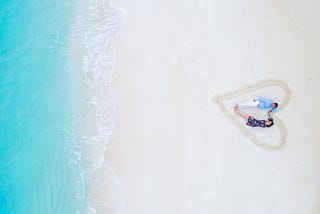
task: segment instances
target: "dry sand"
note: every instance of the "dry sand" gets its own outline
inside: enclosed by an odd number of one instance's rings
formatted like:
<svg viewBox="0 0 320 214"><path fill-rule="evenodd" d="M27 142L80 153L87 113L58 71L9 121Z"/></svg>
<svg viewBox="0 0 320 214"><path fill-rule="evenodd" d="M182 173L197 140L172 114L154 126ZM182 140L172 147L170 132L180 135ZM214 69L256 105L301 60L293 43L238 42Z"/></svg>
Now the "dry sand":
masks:
<svg viewBox="0 0 320 214"><path fill-rule="evenodd" d="M256 1L252 0L236 0L218 1L190 0L186 1L174 0L118 0L115 4L125 9L124 24L117 41L117 65L113 83L117 106L113 134L105 155L106 164L111 164L121 183L125 202L122 214L204 214L208 213L279 214L320 214L319 192L320 174L320 136L319 115L320 103L317 95L320 90L320 63L318 59L320 47L320 25L318 12L320 5L317 1L269 0ZM259 83L271 79L280 81L289 87L285 94L291 92L291 97L286 100L287 104L274 114L279 122L269 132L280 130L277 140L276 149L267 149L250 136L258 137L262 130L246 133L236 116L221 109L219 103L212 102L215 97L231 93L240 101L244 99L243 94L238 94L239 90L254 85L259 87ZM279 98L277 90L270 89L270 93L263 95L275 99L284 99L285 95ZM232 108L231 103L224 103L225 108Z"/></svg>

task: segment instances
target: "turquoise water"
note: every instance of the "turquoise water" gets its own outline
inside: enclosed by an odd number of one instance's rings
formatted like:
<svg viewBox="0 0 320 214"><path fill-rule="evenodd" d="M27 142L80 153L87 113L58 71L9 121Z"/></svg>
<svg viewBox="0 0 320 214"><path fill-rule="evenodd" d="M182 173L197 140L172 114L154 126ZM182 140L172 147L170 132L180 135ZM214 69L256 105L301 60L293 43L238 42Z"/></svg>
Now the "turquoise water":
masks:
<svg viewBox="0 0 320 214"><path fill-rule="evenodd" d="M70 137L68 131L68 125L72 119L71 106L74 99L68 91L71 80L67 72L68 44L69 33L75 6L73 0L46 0L36 1L14 0L0 0L0 213L31 214L42 213L81 213L83 201L78 194L78 170L69 162Z"/></svg>

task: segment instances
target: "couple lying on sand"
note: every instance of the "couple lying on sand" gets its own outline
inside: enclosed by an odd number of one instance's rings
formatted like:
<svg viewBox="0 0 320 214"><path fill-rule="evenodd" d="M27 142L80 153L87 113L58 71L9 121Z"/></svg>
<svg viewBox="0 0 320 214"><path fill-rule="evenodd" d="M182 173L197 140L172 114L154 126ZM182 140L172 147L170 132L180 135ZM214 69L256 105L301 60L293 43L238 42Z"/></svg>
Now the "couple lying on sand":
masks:
<svg viewBox="0 0 320 214"><path fill-rule="evenodd" d="M246 119L247 121L246 125L254 127L261 127L263 128L270 127L274 124L273 119L270 114L272 112L276 111L278 106L279 105L271 100L270 100L262 98L256 98L249 101L241 103L236 103L234 106L234 112L239 115ZM258 120L251 116L240 111L239 112L239 108L245 108L248 107L257 107L263 109L270 109L268 112L268 116L267 120Z"/></svg>

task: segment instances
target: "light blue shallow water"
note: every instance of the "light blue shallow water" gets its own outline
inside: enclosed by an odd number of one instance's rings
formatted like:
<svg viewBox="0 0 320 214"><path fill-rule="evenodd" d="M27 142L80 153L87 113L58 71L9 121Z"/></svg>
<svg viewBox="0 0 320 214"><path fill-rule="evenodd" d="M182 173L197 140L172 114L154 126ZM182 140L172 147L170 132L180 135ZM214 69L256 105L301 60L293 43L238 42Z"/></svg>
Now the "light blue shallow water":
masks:
<svg viewBox="0 0 320 214"><path fill-rule="evenodd" d="M72 98L68 92L70 81L67 69L67 58L69 31L75 6L73 0L43 0L39 1L11 0L0 0L0 213L31 214L42 213L82 213L83 199L77 195L79 173L69 161L69 133L66 131L73 117L70 108L75 97Z"/></svg>

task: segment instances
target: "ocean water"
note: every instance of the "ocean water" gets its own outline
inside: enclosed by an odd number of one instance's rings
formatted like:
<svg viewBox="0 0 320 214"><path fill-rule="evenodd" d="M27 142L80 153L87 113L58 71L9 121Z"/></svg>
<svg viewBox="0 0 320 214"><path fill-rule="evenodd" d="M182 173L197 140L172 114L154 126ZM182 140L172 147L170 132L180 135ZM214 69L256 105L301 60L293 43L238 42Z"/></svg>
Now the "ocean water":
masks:
<svg viewBox="0 0 320 214"><path fill-rule="evenodd" d="M89 203L94 200L94 194L90 195L90 185L94 172L100 168L103 162L103 154L112 134L114 105L111 89L112 75L114 71L115 57L114 39L121 23L121 10L116 9L109 0L96 1L54 0L31 1L15 0L0 0L0 213L34 214L39 213L96 213L96 208ZM120 194L120 188L116 177L113 173L109 186L117 185L117 191L114 195ZM113 202L112 207L120 207L123 199L112 200L113 195L109 195L107 199ZM101 14L95 13L99 10Z"/></svg>

